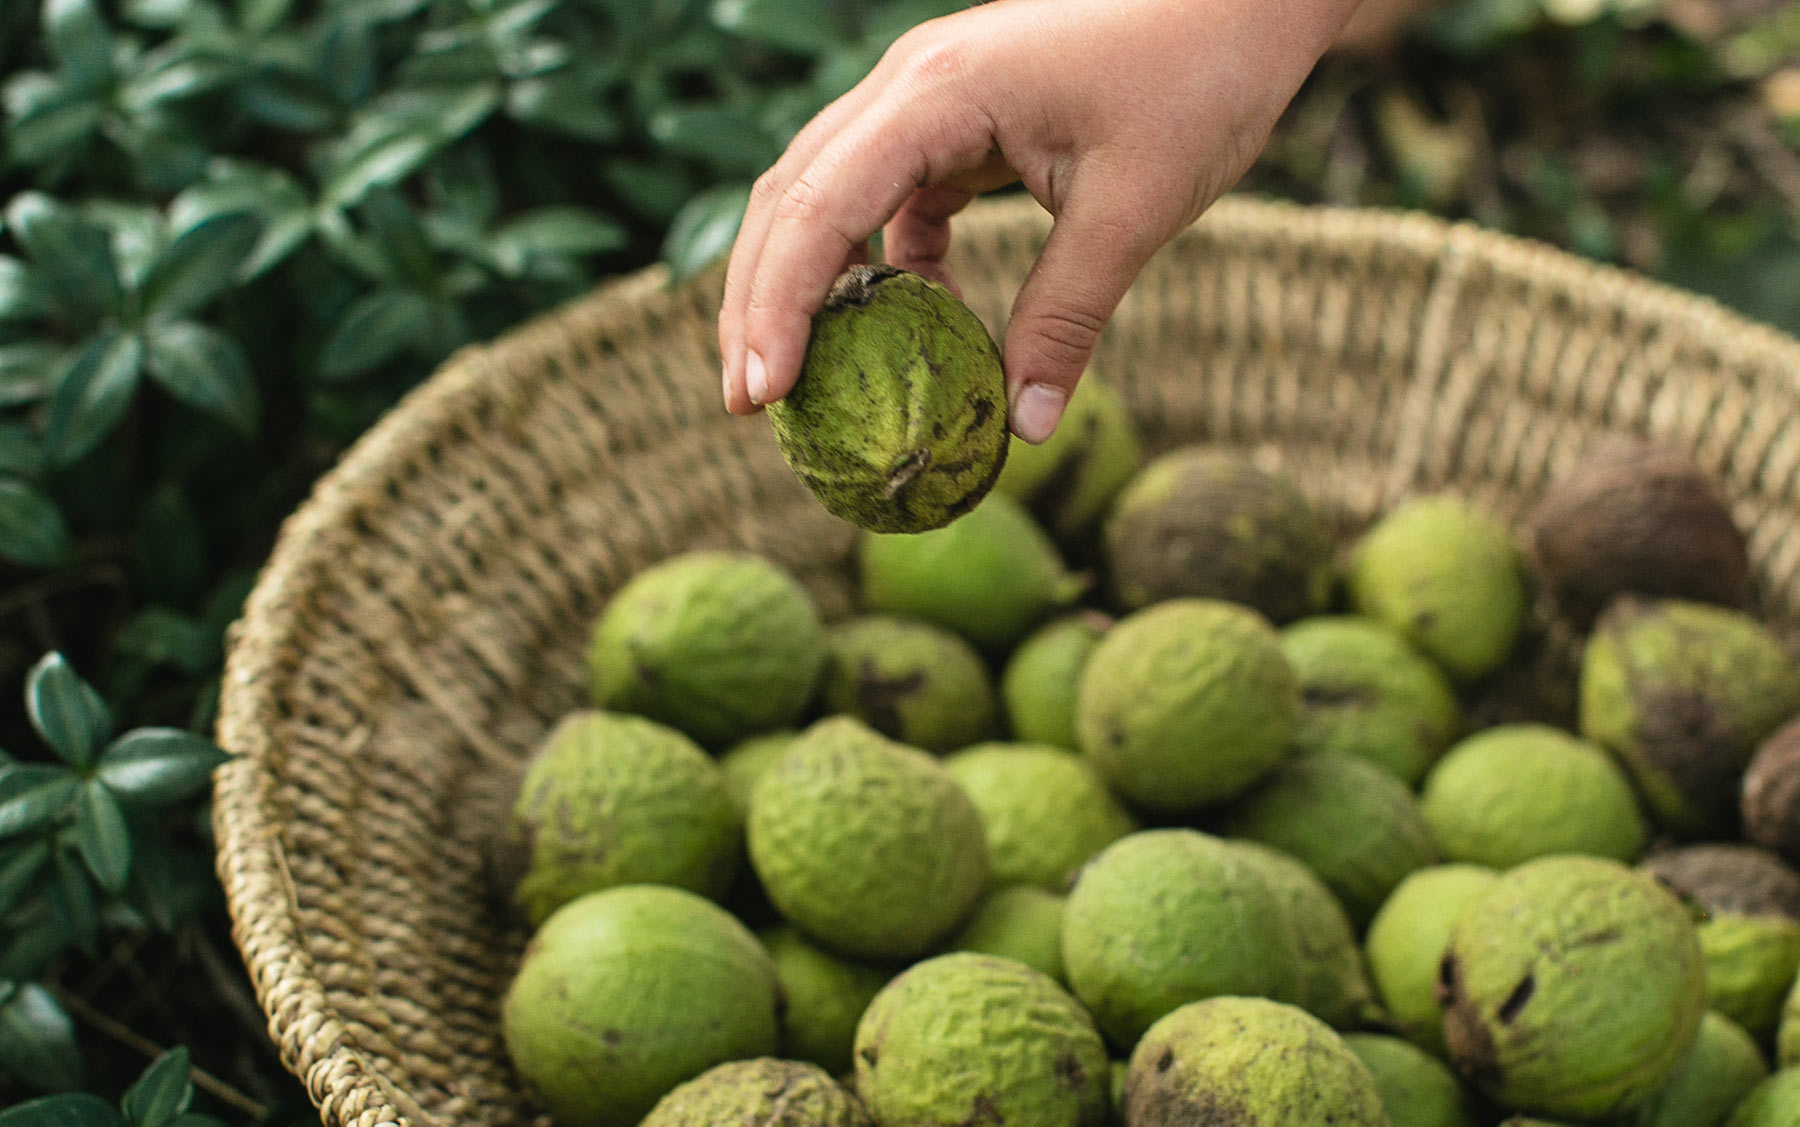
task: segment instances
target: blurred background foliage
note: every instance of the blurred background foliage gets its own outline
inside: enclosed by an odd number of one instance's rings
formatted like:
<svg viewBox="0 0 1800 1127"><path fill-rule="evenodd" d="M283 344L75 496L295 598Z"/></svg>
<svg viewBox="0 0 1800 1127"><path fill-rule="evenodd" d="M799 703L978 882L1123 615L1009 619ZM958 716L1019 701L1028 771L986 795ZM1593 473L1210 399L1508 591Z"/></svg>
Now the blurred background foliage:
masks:
<svg viewBox="0 0 1800 1127"><path fill-rule="evenodd" d="M728 248L750 183L812 114L859 80L897 34L961 0L19 0L0 7L0 697L26 707L0 710L0 1100L0 1124L205 1124L193 1104L235 1121L315 1121L302 1089L280 1068L228 935L210 852L204 779L220 753L208 743L225 637L281 520L349 444L451 351L582 292L601 278L662 260L681 277ZM1800 328L1800 5L1772 0L1447 0L1403 30L1329 56L1297 99L1241 189L1315 202L1415 207L1535 237L1699 290L1790 331Z"/></svg>

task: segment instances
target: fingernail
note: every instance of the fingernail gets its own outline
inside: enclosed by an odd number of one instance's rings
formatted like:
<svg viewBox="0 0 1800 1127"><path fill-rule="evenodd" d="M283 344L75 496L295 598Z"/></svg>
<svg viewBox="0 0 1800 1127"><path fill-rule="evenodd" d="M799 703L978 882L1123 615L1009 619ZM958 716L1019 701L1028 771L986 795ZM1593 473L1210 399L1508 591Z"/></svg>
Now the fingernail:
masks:
<svg viewBox="0 0 1800 1127"><path fill-rule="evenodd" d="M758 353L753 350L747 353L745 368L745 379L748 395L752 403L759 406L763 404L768 392L767 372L764 362Z"/></svg>
<svg viewBox="0 0 1800 1127"><path fill-rule="evenodd" d="M730 376L727 370L722 369L722 394L725 405L728 411L730 409L732 397L732 386Z"/></svg>
<svg viewBox="0 0 1800 1127"><path fill-rule="evenodd" d="M1012 431L1020 438L1035 445L1047 440L1055 429L1065 409L1068 396L1064 390L1056 386L1039 383L1027 383L1016 393L1011 410Z"/></svg>

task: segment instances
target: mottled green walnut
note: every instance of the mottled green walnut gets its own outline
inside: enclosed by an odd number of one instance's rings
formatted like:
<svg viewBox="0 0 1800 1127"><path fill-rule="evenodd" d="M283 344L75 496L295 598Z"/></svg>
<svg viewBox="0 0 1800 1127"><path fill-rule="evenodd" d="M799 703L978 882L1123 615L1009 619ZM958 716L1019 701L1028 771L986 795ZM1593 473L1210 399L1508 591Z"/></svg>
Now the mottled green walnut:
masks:
<svg viewBox="0 0 1800 1127"><path fill-rule="evenodd" d="M951 951L966 951L1009 958L1033 968L1061 982L1066 979L1061 950L1062 922L1066 898L1033 885L1011 885L993 889L979 902L966 924L945 944Z"/></svg>
<svg viewBox="0 0 1800 1127"><path fill-rule="evenodd" d="M1260 997L1219 997L1183 1005L1154 1023L1132 1051L1124 1096L1126 1121L1134 1127L1192 1127L1205 1123L1236 1127L1292 1127L1331 1124L1340 1127L1389 1127L1376 1082L1368 1068L1331 1028L1299 1008Z"/></svg>
<svg viewBox="0 0 1800 1127"><path fill-rule="evenodd" d="M753 554L730 552L692 552L665 560L632 578L609 599L592 631L587 657L592 702L604 709L642 714L683 731L711 750L725 747L748 735L793 724L811 701L825 656L822 621L809 593L779 566Z"/></svg>
<svg viewBox="0 0 1800 1127"><path fill-rule="evenodd" d="M1052 437L1036 446L1015 438L995 490L1021 500L1059 542L1073 542L1092 529L1113 499L1139 469L1144 455L1137 427L1118 392L1089 373L1080 380Z"/></svg>
<svg viewBox="0 0 1800 1127"><path fill-rule="evenodd" d="M1709 1005L1740 1024L1761 1041L1775 1032L1789 988L1800 971L1800 875L1773 854L1751 845L1711 843L1668 850L1649 857L1643 867L1667 886L1705 910L1707 916L1697 924L1706 964Z"/></svg>
<svg viewBox="0 0 1800 1127"><path fill-rule="evenodd" d="M1025 638L1007 659L1000 684L1003 710L1014 739L1022 742L1045 743L1072 750L1080 749L1076 728L1076 702L1079 683L1088 659L1113 620L1094 611L1057 618Z"/></svg>
<svg viewBox="0 0 1800 1127"><path fill-rule="evenodd" d="M1602 749L1560 730L1540 724L1515 724L1486 729L1456 744L1425 777L1419 804L1445 859L1505 869L1536 857L1562 853L1584 853L1626 862L1635 861L1646 843L1647 827L1626 774Z"/></svg>
<svg viewBox="0 0 1800 1127"><path fill-rule="evenodd" d="M887 266L853 266L837 280L813 321L811 338L798 381L788 395L767 407L775 436L786 461L828 511L863 528L879 532L918 532L941 527L974 508L998 478L1008 453L1007 396L999 351L981 321L944 286L916 274Z"/></svg>
<svg viewBox="0 0 1800 1127"><path fill-rule="evenodd" d="M1344 1042L1368 1068L1376 1084L1391 1127L1477 1127L1479 1122L1471 1095L1442 1061L1403 1038L1373 1033L1352 1033L1343 1035Z"/></svg>
<svg viewBox="0 0 1800 1127"><path fill-rule="evenodd" d="M1029 883L1059 893L1066 889L1078 869L1104 847L1138 828L1137 820L1118 802L1091 763L1074 753L1046 745L995 742L976 745L945 757L944 765L980 810L988 849L990 882L995 885Z"/></svg>
<svg viewBox="0 0 1800 1127"><path fill-rule="evenodd" d="M750 860L772 902L787 919L826 947L864 958L910 958L928 951L958 925L982 892L987 878L986 849L979 811L939 761L924 752L893 742L850 717L832 717L812 725L752 789L747 831Z"/></svg>
<svg viewBox="0 0 1800 1127"><path fill-rule="evenodd" d="M1784 1067L1765 1078L1749 1091L1726 1122L1726 1127L1793 1127L1800 1122L1800 1068Z"/></svg>
<svg viewBox="0 0 1800 1127"><path fill-rule="evenodd" d="M1354 928L1340 901L1310 869L1285 853L1249 841L1237 840L1228 842L1238 855L1253 866L1265 887L1275 894L1288 918L1290 931L1296 936L1300 950L1300 975L1293 992L1277 999L1294 1003L1336 1028L1346 1028L1372 1020L1380 1014Z"/></svg>
<svg viewBox="0 0 1800 1127"><path fill-rule="evenodd" d="M858 543L857 568L863 606L867 611L930 622L953 631L990 655L1004 655L1049 615L1079 599L1089 580L1070 571L1044 531L1016 500L998 494L944 527L916 534L863 533Z"/></svg>
<svg viewBox="0 0 1800 1127"><path fill-rule="evenodd" d="M891 967L847 958L818 946L790 926L779 926L757 934L773 961L782 988L780 1051L787 1057L811 1062L838 1076L850 1072L855 1027L868 1004L895 972Z"/></svg>
<svg viewBox="0 0 1800 1127"><path fill-rule="evenodd" d="M1612 751L1631 773L1656 822L1683 838L1732 836L1743 774L1759 743L1800 709L1800 675L1766 626L1746 614L1706 604L1625 596L1615 601L1601 617L1584 650L1580 687L1581 735Z"/></svg>
<svg viewBox="0 0 1800 1127"><path fill-rule="evenodd" d="M1232 797L1259 780L1288 754L1300 713L1299 688L1269 622L1247 607L1211 599L1176 599L1135 611L1114 625L1090 656L1078 690L1076 720L1081 749L1121 795L1146 807L1165 812L1187 811Z"/></svg>
<svg viewBox="0 0 1800 1127"><path fill-rule="evenodd" d="M715 1067L674 1089L657 1104L638 1127L875 1127L861 1101L815 1064L764 1057L730 1062Z"/></svg>
<svg viewBox="0 0 1800 1127"><path fill-rule="evenodd" d="M1353 548L1348 576L1351 600L1358 613L1377 619L1399 632L1461 683L1472 682L1500 667L1514 649L1526 619L1527 595L1520 556L1508 527L1465 500L1448 495L1429 495L1402 502L1368 529Z"/></svg>
<svg viewBox="0 0 1800 1127"><path fill-rule="evenodd" d="M1281 646L1299 682L1302 702L1301 724L1294 742L1298 754L1339 754L1359 756L1388 768L1407 785L1415 785L1456 738L1460 724L1460 710L1453 686L1441 670L1393 630L1372 619L1346 615L1310 617L1281 630Z"/></svg>
<svg viewBox="0 0 1800 1127"><path fill-rule="evenodd" d="M722 773L728 797L740 824L747 816L750 792L757 778L787 751L797 734L794 730L783 729L748 738L733 746L719 757L718 764Z"/></svg>
<svg viewBox="0 0 1800 1127"><path fill-rule="evenodd" d="M1721 1127L1749 1091L1769 1073L1757 1043L1740 1025L1714 1010L1704 1014L1695 1041L1664 1084L1647 1101L1625 1117L1618 1127Z"/></svg>
<svg viewBox="0 0 1800 1127"><path fill-rule="evenodd" d="M1462 1074L1506 1106L1536 1114L1593 1119L1629 1110L1663 1086L1692 1044L1706 1006L1705 965L1691 913L1684 903L1650 876L1605 858L1560 856L1532 860L1503 874L1459 915L1439 974L1445 1033L1452 1061Z"/></svg>
<svg viewBox="0 0 1800 1127"><path fill-rule="evenodd" d="M642 717L583 710L564 717L528 761L496 855L496 879L533 925L541 923L552 911L583 893L623 884L650 883L682 887L715 899L726 894L743 854L740 833L719 766L682 733Z"/></svg>
<svg viewBox="0 0 1800 1127"><path fill-rule="evenodd" d="M1109 1121L1109 1063L1105 1045L1087 1012L1051 978L1017 961L972 953L949 953L918 963L894 979L872 1002L856 1031L856 1090L881 1127L964 1127L975 1124L1028 1124L1034 1127L1101 1127Z"/></svg>
<svg viewBox="0 0 1800 1127"><path fill-rule="evenodd" d="M929 623L883 615L865 615L835 623L827 633L828 658L820 695L828 711L853 716L881 733L903 743L939 754L992 738L998 723L998 702L992 676L978 653L958 635Z"/></svg>
<svg viewBox="0 0 1800 1127"><path fill-rule="evenodd" d="M1499 874L1488 868L1464 864L1443 864L1420 869L1407 876L1392 892L1371 921L1364 938L1364 954L1376 992L1394 1028L1412 1042L1442 1058L1447 1055L1437 988L1441 960L1448 948L1453 925L1464 908L1494 883Z"/></svg>
<svg viewBox="0 0 1800 1127"><path fill-rule="evenodd" d="M1289 477L1261 469L1238 454L1192 445L1161 455L1146 465L1117 498L1105 521L1106 560L1115 598L1127 611L1175 598L1215 598L1248 605L1278 625L1322 610L1329 598L1334 577L1334 538L1328 524Z"/></svg>
<svg viewBox="0 0 1800 1127"><path fill-rule="evenodd" d="M768 955L748 930L722 908L689 892L661 885L630 885L584 895L553 913L531 939L502 1003L502 1032L509 1059L562 1127L632 1127L672 1088L722 1062L774 1053L777 1041L777 976Z"/></svg>
<svg viewBox="0 0 1800 1127"><path fill-rule="evenodd" d="M1192 829L1144 830L1115 842L1082 869L1064 910L1063 952L1068 982L1115 1046L1128 1050L1154 1021L1184 1003L1225 993L1295 998L1300 988L1300 946L1283 899L1264 883L1263 869L1231 843Z"/></svg>
<svg viewBox="0 0 1800 1127"><path fill-rule="evenodd" d="M1414 794L1388 770L1357 757L1316 756L1288 760L1276 766L1263 780L1227 808L1221 826L1227 836L1253 840L1282 851L1305 863L1335 894L1358 927L1364 926L1405 875L1438 861L1437 847Z"/></svg>

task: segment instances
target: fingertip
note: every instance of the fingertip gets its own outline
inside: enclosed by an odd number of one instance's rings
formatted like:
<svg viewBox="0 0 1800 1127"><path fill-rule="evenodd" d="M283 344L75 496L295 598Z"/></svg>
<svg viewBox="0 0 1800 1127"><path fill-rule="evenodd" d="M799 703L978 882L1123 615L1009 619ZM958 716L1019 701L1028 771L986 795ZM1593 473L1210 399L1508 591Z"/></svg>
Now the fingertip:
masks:
<svg viewBox="0 0 1800 1127"><path fill-rule="evenodd" d="M1009 412L1012 432L1023 441L1035 445L1043 443L1053 434L1066 408L1070 395L1068 388L1053 383L1029 380L1018 385L1013 394Z"/></svg>

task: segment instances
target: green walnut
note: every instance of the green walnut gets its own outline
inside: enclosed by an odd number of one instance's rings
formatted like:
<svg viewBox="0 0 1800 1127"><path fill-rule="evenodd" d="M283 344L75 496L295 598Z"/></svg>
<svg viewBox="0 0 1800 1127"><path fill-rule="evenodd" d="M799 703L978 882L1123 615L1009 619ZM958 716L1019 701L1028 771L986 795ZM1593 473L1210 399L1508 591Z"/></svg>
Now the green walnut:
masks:
<svg viewBox="0 0 1800 1127"><path fill-rule="evenodd" d="M926 753L888 740L852 717L832 717L808 727L782 759L759 779L752 791L747 828L750 860L770 899L785 918L827 947L864 958L909 958L925 953L954 929L980 896L987 879L986 849L979 811L939 761Z"/></svg>
<svg viewBox="0 0 1800 1127"><path fill-rule="evenodd" d="M1580 734L1614 753L1632 775L1653 816L1662 827L1685 838L1732 836L1743 774L1759 744L1800 709L1800 675L1768 629L1749 615L1703 603L1620 597L1602 615L1584 650L1580 678Z"/></svg>
<svg viewBox="0 0 1800 1127"><path fill-rule="evenodd" d="M1775 1033L1789 989L1800 970L1800 875L1771 853L1749 845L1712 843L1667 850L1648 858L1642 867L1664 884L1704 909L1707 915L1697 926L1706 963L1709 1006L1736 1021L1761 1041Z"/></svg>
<svg viewBox="0 0 1800 1127"><path fill-rule="evenodd" d="M719 757L718 763L733 810L740 824L747 816L750 792L757 778L786 752L797 735L797 731L785 729L751 737L736 744Z"/></svg>
<svg viewBox="0 0 1800 1127"><path fill-rule="evenodd" d="M1143 460L1142 441L1136 425L1118 391L1087 373L1077 386L1053 435L1037 446L1015 438L994 490L1022 501L1059 542L1072 543L1091 530L1117 494L1137 472Z"/></svg>
<svg viewBox="0 0 1800 1127"><path fill-rule="evenodd" d="M1708 1011L1702 1018L1695 1041L1663 1086L1623 1120L1619 1127L1721 1127L1750 1090L1769 1073L1756 1041L1740 1025L1716 1011Z"/></svg>
<svg viewBox="0 0 1800 1127"><path fill-rule="evenodd" d="M1101 1127L1109 1120L1109 1060L1104 1043L1087 1012L1050 977L1011 959L960 952L923 960L899 975L872 1001L855 1034L856 1090L881 1127L960 1127L978 1123L1030 1124L1034 1127Z"/></svg>
<svg viewBox="0 0 1800 1127"><path fill-rule="evenodd" d="M1800 1121L1800 1068L1785 1067L1766 1077L1748 1092L1727 1121L1724 1127L1791 1127Z"/></svg>
<svg viewBox="0 0 1800 1127"><path fill-rule="evenodd" d="M997 494L943 528L915 534L862 533L856 554L859 586L866 611L931 622L952 630L988 654L1005 654L1046 617L1077 600L1089 584L1086 578L1070 571L1044 531L1021 505L1009 497Z"/></svg>
<svg viewBox="0 0 1800 1127"><path fill-rule="evenodd" d="M738 824L718 765L682 733L641 717L583 709L562 719L528 761L497 852L499 880L533 925L541 923L552 911L583 893L621 884L654 883L685 888L715 899L724 895L740 865L742 849Z"/></svg>
<svg viewBox="0 0 1800 1127"><path fill-rule="evenodd" d="M973 746L946 757L943 764L980 810L988 849L990 882L995 885L1029 883L1059 893L1065 890L1077 870L1104 847L1139 828L1136 819L1119 803L1091 763L1076 754L1046 745L996 742Z"/></svg>
<svg viewBox="0 0 1800 1127"><path fill-rule="evenodd" d="M1412 498L1396 506L1365 532L1352 550L1348 579L1353 608L1394 628L1461 683L1472 682L1500 667L1511 654L1524 626L1528 601L1521 558L1509 529L1494 517L1461 498L1442 494Z"/></svg>
<svg viewBox="0 0 1800 1127"><path fill-rule="evenodd" d="M1294 749L1301 755L1338 754L1358 756L1384 766L1410 786L1417 783L1454 740L1461 726L1460 709L1453 686L1443 672L1397 633L1373 619L1347 616L1311 616L1281 630L1281 646L1300 684L1302 712Z"/></svg>
<svg viewBox="0 0 1800 1127"><path fill-rule="evenodd" d="M919 532L943 526L973 509L990 490L1005 464L1009 441L1007 395L999 351L982 322L945 287L917 274L886 266L852 266L835 282L814 322L798 382L789 394L767 408L778 446L792 469L829 512L866 530L890 533Z"/></svg>
<svg viewBox="0 0 1800 1127"><path fill-rule="evenodd" d="M940 754L991 738L997 727L999 706L991 672L972 646L954 633L929 623L883 615L862 615L833 624L826 634L828 658L820 692L827 711L856 717L879 732L905 744Z"/></svg>
<svg viewBox="0 0 1800 1127"><path fill-rule="evenodd" d="M1388 770L1357 757L1313 756L1280 762L1261 782L1225 809L1220 829L1229 837L1252 840L1285 852L1307 865L1335 894L1358 927L1366 925L1395 886L1408 874L1439 860L1434 839L1414 794Z"/></svg>
<svg viewBox="0 0 1800 1127"><path fill-rule="evenodd" d="M1419 804L1445 859L1505 869L1536 857L1562 853L1592 854L1626 862L1634 861L1645 847L1647 828L1627 775L1603 749L1547 725L1515 724L1486 729L1456 744L1425 778Z"/></svg>
<svg viewBox="0 0 1800 1127"><path fill-rule="evenodd" d="M1065 977L1061 948L1062 922L1066 898L1033 885L1012 885L993 889L981 900L965 925L946 943L949 949L1004 957L1025 964L1061 982Z"/></svg>
<svg viewBox="0 0 1800 1127"><path fill-rule="evenodd" d="M1249 608L1211 599L1177 599L1147 607L1122 618L1096 646L1082 675L1075 709L1080 747L1118 792L1150 810L1185 812L1232 797L1259 780L1288 754L1300 714L1299 687L1268 621Z"/></svg>
<svg viewBox="0 0 1800 1127"><path fill-rule="evenodd" d="M674 1089L657 1104L638 1127L716 1127L727 1124L741 1124L747 1127L875 1127L859 1100L817 1065L767 1057L723 1063Z"/></svg>
<svg viewBox="0 0 1800 1127"><path fill-rule="evenodd" d="M1334 538L1330 526L1288 476L1259 468L1241 455L1192 445L1162 455L1147 464L1118 497L1106 518L1104 531L1106 560L1116 600L1127 611L1175 598L1215 598L1248 605L1278 625L1324 609L1334 580Z"/></svg>
<svg viewBox="0 0 1800 1127"><path fill-rule="evenodd" d="M1605 858L1559 856L1532 860L1501 875L1458 916L1440 971L1439 994L1450 1057L1462 1074L1508 1107L1536 1114L1592 1119L1627 1111L1661 1087L1693 1043L1706 1003L1705 964L1692 916L1684 903L1650 876Z"/></svg>
<svg viewBox="0 0 1800 1127"><path fill-rule="evenodd" d="M1464 908L1496 881L1499 874L1490 868L1465 864L1440 864L1417 870L1404 878L1378 910L1364 934L1364 954L1374 988L1393 1028L1410 1041L1442 1058L1447 1054L1442 1031L1442 1013L1437 994L1439 970L1455 921Z"/></svg>
<svg viewBox="0 0 1800 1127"><path fill-rule="evenodd" d="M1442 1061L1405 1039L1376 1033L1351 1033L1342 1036L1345 1043L1372 1073L1391 1127L1476 1127L1480 1122L1471 1096L1451 1070Z"/></svg>
<svg viewBox="0 0 1800 1127"><path fill-rule="evenodd" d="M811 1062L838 1076L846 1074L852 1069L852 1047L856 1024L870 1001L896 972L888 966L847 958L818 946L790 926L779 926L757 933L773 962L782 990L780 1033L781 1052L789 1058Z"/></svg>
<svg viewBox="0 0 1800 1127"><path fill-rule="evenodd" d="M1277 999L1297 1004L1334 1027L1345 1028L1365 1023L1380 1015L1354 928L1341 903L1310 869L1288 855L1253 842L1240 840L1228 843L1257 870L1262 883L1281 901L1300 949L1300 976L1294 994Z"/></svg>
<svg viewBox="0 0 1800 1127"><path fill-rule="evenodd" d="M721 749L752 733L793 725L812 700L825 655L822 621L809 593L776 564L747 553L695 552L665 560L632 578L609 599L593 628L587 658L592 700L603 709L641 714L684 731L709 749Z"/></svg>
<svg viewBox="0 0 1800 1127"><path fill-rule="evenodd" d="M1060 617L1027 636L1008 658L1001 675L1000 691L1004 713L1014 738L1020 742L1050 744L1071 750L1079 750L1075 716L1078 684L1089 657L1113 620L1094 611Z"/></svg>
<svg viewBox="0 0 1800 1127"><path fill-rule="evenodd" d="M1218 997L1183 1005L1153 1024L1131 1054L1124 1095L1125 1120L1134 1127L1194 1127L1199 1124L1229 1124L1233 1127L1279 1127L1332 1124L1342 1127L1389 1127L1377 1084L1369 1069L1330 1027L1299 1008L1262 997Z"/></svg>
<svg viewBox="0 0 1800 1127"><path fill-rule="evenodd" d="M1298 996L1301 950L1283 899L1264 883L1262 868L1227 841L1190 829L1143 830L1115 842L1083 868L1064 906L1063 955L1069 984L1115 1046L1129 1049L1154 1021L1184 1003L1217 995Z"/></svg>
<svg viewBox="0 0 1800 1127"><path fill-rule="evenodd" d="M502 1001L502 1035L511 1062L558 1122L569 1127L634 1127L669 1090L724 1061L772 1054L776 1049L778 988L775 968L757 939L724 909L687 891L661 885L629 885L586 894L553 913L536 932Z"/></svg>

